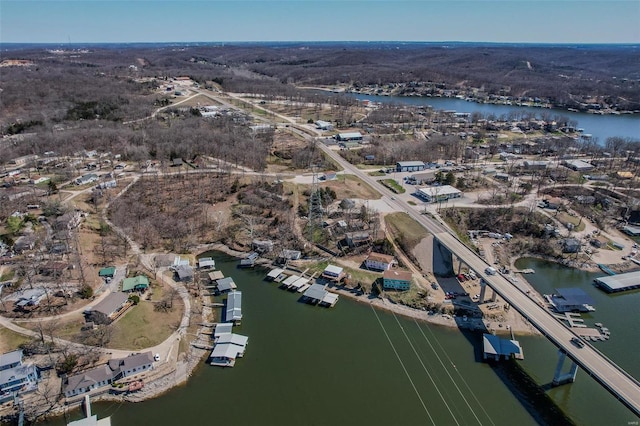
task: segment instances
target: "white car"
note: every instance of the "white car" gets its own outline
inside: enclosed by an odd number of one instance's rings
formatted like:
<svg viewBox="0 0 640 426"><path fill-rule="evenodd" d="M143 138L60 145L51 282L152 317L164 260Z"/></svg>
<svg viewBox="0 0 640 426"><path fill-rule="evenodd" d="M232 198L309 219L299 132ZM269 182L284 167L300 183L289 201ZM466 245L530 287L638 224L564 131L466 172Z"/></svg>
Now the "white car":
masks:
<svg viewBox="0 0 640 426"><path fill-rule="evenodd" d="M156 353L153 358L154 358L154 361L158 362L160 359L160 354L158 353Z"/></svg>

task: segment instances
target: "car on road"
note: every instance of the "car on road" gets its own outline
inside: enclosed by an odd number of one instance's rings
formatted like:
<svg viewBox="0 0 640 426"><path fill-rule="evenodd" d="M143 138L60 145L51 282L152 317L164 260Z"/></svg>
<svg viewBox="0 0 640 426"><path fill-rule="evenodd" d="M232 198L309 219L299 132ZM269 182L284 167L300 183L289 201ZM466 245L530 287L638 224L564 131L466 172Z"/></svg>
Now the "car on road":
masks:
<svg viewBox="0 0 640 426"><path fill-rule="evenodd" d="M580 348L582 348L586 345L585 344L583 340L577 337L573 337L572 339L571 337L571 342L576 346Z"/></svg>
<svg viewBox="0 0 640 426"><path fill-rule="evenodd" d="M485 273L488 275L494 275L498 272L497 271L495 268L492 267L488 267L485 269Z"/></svg>

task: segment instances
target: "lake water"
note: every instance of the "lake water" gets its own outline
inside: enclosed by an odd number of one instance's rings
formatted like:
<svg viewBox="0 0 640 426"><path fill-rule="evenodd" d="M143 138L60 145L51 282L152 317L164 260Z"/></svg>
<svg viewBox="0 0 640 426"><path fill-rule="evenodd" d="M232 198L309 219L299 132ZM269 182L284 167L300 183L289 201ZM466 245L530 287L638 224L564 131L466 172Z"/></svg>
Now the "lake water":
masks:
<svg viewBox="0 0 640 426"><path fill-rule="evenodd" d="M185 385L155 399L136 404L107 402L93 404L94 412L101 417L111 415L114 426L129 424L180 425L228 424L239 425L413 425L435 424L528 425L538 424L538 414L531 407L532 389L519 382L515 383L481 360L480 339L477 335L406 319L342 297L334 308L329 309L298 303L299 294L278 289L276 284L264 282L265 271L239 270L234 259L215 253L217 266L228 276L232 276L243 293L243 324L235 330L250 337L245 357L237 361L235 368L225 369L202 365ZM627 424L634 416L581 370L575 384L549 390L546 394L579 425ZM638 367L633 362L638 346L637 338L627 339L637 328L622 329L608 316L616 313L598 299L593 320L602 322L612 330L611 341L596 345L635 375ZM544 385L551 381L557 358L556 348L543 337L518 337L524 348L525 360L518 363L537 384ZM523 260L522 267L534 267L538 273L530 277L533 283L559 282L568 286L568 279L588 288L591 276L534 260ZM617 306L637 306L639 293L614 298ZM634 354L619 356L619 348L631 349ZM61 418L49 424L63 424ZM553 424L564 424L560 417ZM75 410L72 419L81 415Z"/></svg>
<svg viewBox="0 0 640 426"><path fill-rule="evenodd" d="M361 100L367 99L374 102L391 103L430 106L439 110L453 110L460 112L472 113L476 112L486 115L494 114L498 118L502 116L506 117L511 113L521 114L525 112L534 114L539 117L543 114L558 115L566 117L577 122L577 128L583 128L585 134L590 134L598 140L599 144L603 145L608 137L622 137L640 141L640 114L602 115L573 112L555 109L547 109L510 105L486 104L471 102L455 98L421 97L403 97L351 94L346 94Z"/></svg>

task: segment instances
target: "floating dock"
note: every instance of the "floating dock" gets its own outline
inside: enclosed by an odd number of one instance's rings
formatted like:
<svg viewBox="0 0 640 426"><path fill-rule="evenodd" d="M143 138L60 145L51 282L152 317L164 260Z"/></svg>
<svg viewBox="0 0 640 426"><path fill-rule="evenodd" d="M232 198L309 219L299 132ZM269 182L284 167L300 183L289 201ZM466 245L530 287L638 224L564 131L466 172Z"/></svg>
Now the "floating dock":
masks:
<svg viewBox="0 0 640 426"><path fill-rule="evenodd" d="M492 334L484 333L483 336L483 356L485 360L490 359L498 361L503 357L506 359L513 357L520 360L524 359L523 351L518 341L513 339L503 339Z"/></svg>
<svg viewBox="0 0 640 426"><path fill-rule="evenodd" d="M631 290L640 288L640 271L632 272L597 278L594 281L595 285L605 291L611 293Z"/></svg>
<svg viewBox="0 0 640 426"><path fill-rule="evenodd" d="M309 303L321 305L321 306L332 307L336 304L338 299L338 295L327 291L325 286L318 284L313 284L303 293L302 300Z"/></svg>

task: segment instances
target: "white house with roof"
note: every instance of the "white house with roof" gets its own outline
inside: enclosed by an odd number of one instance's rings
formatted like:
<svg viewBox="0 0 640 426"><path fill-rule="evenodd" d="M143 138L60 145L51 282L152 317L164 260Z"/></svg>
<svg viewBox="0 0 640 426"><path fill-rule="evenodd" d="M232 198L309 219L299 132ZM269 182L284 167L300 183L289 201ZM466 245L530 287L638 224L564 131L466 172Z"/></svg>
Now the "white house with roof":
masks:
<svg viewBox="0 0 640 426"><path fill-rule="evenodd" d="M20 394L36 390L38 383L40 377L36 366L31 364L23 364L23 350L17 350L0 355L0 404L13 398L15 394Z"/></svg>
<svg viewBox="0 0 640 426"><path fill-rule="evenodd" d="M369 254L369 255L365 261L365 267L370 270L383 271L390 269L394 262L394 257L389 255L373 252Z"/></svg>
<svg viewBox="0 0 640 426"><path fill-rule="evenodd" d="M343 269L344 268L333 265L328 265L324 270L322 274L322 276L328 279L335 281L339 281L343 278L344 274Z"/></svg>

